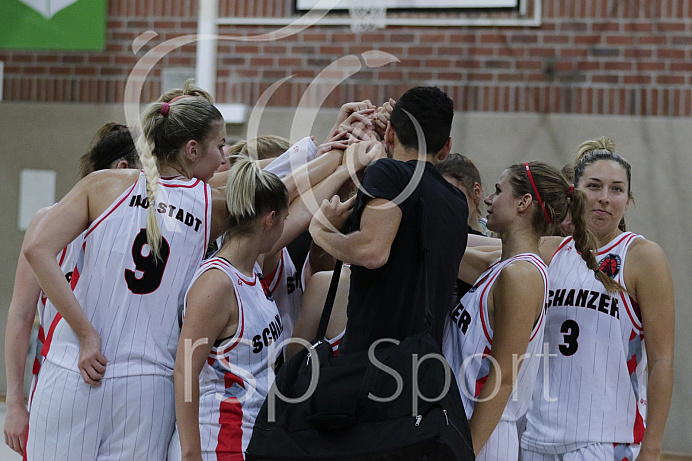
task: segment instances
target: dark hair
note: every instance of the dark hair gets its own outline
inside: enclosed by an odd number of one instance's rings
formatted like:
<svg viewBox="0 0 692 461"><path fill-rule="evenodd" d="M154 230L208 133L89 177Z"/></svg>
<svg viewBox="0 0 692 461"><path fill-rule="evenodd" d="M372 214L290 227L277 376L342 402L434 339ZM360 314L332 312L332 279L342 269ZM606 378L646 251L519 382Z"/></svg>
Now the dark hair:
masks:
<svg viewBox="0 0 692 461"><path fill-rule="evenodd" d="M474 163L467 157L458 153L452 153L443 160L438 162L436 166L440 174L450 176L461 182L467 190L472 190L475 183L482 185L482 182L480 174Z"/></svg>
<svg viewBox="0 0 692 461"><path fill-rule="evenodd" d="M631 167L629 163L619 155L615 154L615 143L610 137L602 136L595 140L589 140L582 143L579 147L576 160L574 164L574 184L577 186L584 172L586 166L591 165L600 160L607 160L616 162L625 169L627 178L627 188L628 198L634 202L634 198L631 189ZM626 231L626 224L623 216L618 226L619 230Z"/></svg>
<svg viewBox="0 0 692 461"><path fill-rule="evenodd" d="M259 169L247 156L237 155L232 157L233 164L229 171L226 190L226 203L229 214L229 228L226 235L240 235L250 231L257 217L270 211L280 212L288 208L289 195L286 186L275 174Z"/></svg>
<svg viewBox="0 0 692 461"><path fill-rule="evenodd" d="M460 182L469 193L473 192L476 182L482 187L482 180L479 171L473 162L467 157L459 153L453 153L435 164L440 174L450 176ZM480 205L476 203L476 212L480 215L481 212Z"/></svg>
<svg viewBox="0 0 692 461"><path fill-rule="evenodd" d="M403 147L410 149L418 149L418 134L411 117L419 124L425 137L426 150L429 155L436 154L442 149L449 139L454 111L453 102L446 93L435 87L415 87L405 92L396 103L390 118L391 125Z"/></svg>
<svg viewBox="0 0 692 461"><path fill-rule="evenodd" d="M79 165L80 175L82 178L93 172L110 168L114 161L125 160L131 168L135 168L139 166L139 157L130 130L124 125L113 122L107 122L97 131L87 152L80 157Z"/></svg>
<svg viewBox="0 0 692 461"><path fill-rule="evenodd" d="M561 223L570 211L574 230L573 236L575 247L589 268L595 272L597 277L609 292L623 291L622 287L614 280L601 271L595 257L595 252L598 248L598 242L592 232L587 228L586 221L587 197L582 191L572 188L559 170L551 165L541 162L534 161L527 164L516 164L508 167L509 179L515 196L520 197L528 193L533 197L534 209L532 220L532 227L540 235L550 235L552 230L551 223ZM534 185L530 184L529 169ZM536 196L537 192L541 200ZM543 206L539 205L542 200Z"/></svg>

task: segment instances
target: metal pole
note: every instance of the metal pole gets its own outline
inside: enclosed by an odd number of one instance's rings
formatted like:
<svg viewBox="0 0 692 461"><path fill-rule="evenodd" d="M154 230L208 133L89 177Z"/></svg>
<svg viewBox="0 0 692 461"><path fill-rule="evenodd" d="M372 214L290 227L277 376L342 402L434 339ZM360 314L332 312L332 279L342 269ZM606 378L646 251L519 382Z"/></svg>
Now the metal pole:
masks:
<svg viewBox="0 0 692 461"><path fill-rule="evenodd" d="M214 97L216 88L217 72L218 21L218 0L199 0L198 31L196 73L196 84L201 88L207 91Z"/></svg>

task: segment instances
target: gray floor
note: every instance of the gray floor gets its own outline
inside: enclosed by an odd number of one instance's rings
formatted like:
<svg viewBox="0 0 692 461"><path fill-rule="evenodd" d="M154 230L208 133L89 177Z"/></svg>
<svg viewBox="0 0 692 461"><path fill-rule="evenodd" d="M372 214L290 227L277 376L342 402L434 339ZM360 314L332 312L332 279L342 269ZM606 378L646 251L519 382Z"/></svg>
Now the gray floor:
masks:
<svg viewBox="0 0 692 461"><path fill-rule="evenodd" d="M8 447L4 442L4 436L0 441L0 461L19 461L23 458ZM0 402L0 427L4 427L6 412L6 405L4 402Z"/></svg>

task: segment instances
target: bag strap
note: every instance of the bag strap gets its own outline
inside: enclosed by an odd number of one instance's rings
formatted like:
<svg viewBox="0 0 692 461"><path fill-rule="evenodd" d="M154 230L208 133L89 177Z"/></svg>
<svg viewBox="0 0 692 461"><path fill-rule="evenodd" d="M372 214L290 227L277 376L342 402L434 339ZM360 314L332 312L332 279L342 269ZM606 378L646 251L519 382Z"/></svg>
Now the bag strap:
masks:
<svg viewBox="0 0 692 461"><path fill-rule="evenodd" d="M325 337L335 298L339 282L341 271L343 264L342 260L336 259L335 266L322 313L316 336L316 341L322 341Z"/></svg>

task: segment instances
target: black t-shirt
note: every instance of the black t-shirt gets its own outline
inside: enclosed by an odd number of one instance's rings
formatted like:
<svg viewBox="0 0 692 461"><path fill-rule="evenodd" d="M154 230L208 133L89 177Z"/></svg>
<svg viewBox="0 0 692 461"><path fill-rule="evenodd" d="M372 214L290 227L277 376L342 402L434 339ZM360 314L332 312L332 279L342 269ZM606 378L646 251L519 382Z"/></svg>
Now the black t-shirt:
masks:
<svg viewBox="0 0 692 461"><path fill-rule="evenodd" d="M419 238L419 222L423 222L428 286L429 305L434 315L433 336L440 345L446 315L459 267L467 242L467 228L468 206L464 194L445 180L431 163L424 162L424 168L418 191L414 191L408 198L398 205L402 213L402 218L387 261L381 268L373 269L352 265L348 309L348 324L339 352L343 354L367 350L372 342L381 338L402 339L425 329L425 308ZM362 183L369 196L359 190L352 218L352 229L359 229L361 215L368 201L373 198L383 198L394 202L411 180L418 161L403 162L391 159L380 159L367 168ZM423 220L419 220L419 196L423 199Z"/></svg>

